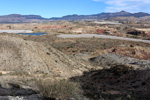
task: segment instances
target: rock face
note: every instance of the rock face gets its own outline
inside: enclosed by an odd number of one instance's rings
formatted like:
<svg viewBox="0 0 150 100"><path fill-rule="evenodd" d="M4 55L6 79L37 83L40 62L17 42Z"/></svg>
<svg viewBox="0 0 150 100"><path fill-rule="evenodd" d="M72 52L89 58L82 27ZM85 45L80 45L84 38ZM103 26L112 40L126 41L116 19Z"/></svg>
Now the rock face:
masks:
<svg viewBox="0 0 150 100"><path fill-rule="evenodd" d="M0 70L3 71L15 71L31 73L39 74L43 73L62 76L67 77L71 77L72 75L81 74L81 71L78 71L78 69L82 70L86 70L84 67L86 66L81 63L76 61L77 60L72 59L66 55L59 51L55 49L48 45L40 43L30 41L26 41L22 39L9 36L0 36L0 64L1 62Z"/></svg>

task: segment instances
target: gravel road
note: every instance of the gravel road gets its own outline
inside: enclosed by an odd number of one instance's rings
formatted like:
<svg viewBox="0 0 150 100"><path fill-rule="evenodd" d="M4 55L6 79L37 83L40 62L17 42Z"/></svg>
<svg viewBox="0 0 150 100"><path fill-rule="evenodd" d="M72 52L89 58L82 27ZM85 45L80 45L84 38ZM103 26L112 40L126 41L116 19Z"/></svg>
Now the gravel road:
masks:
<svg viewBox="0 0 150 100"><path fill-rule="evenodd" d="M94 38L92 37L97 38L113 39L122 40L133 41L137 42L150 43L150 40L143 40L139 39L127 38L114 36L106 35L90 34L79 34L75 35L71 34L60 34L62 35L57 35L57 37L64 38Z"/></svg>
<svg viewBox="0 0 150 100"><path fill-rule="evenodd" d="M0 33L32 33L34 31L28 30L0 30Z"/></svg>

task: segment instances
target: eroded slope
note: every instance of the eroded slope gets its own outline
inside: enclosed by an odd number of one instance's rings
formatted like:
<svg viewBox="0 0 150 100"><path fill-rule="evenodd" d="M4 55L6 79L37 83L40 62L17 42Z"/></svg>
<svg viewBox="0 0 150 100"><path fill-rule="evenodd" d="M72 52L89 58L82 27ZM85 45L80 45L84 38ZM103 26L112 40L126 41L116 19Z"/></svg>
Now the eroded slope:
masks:
<svg viewBox="0 0 150 100"><path fill-rule="evenodd" d="M34 73L37 74L41 74L45 73L47 74L51 74L55 76L60 76L69 77L73 75L77 75L82 73L82 71L86 70L85 65L87 68L87 66L74 59L72 59L66 55L48 45L31 41L26 41L22 39L9 36L0 36L0 59L1 65L0 70L5 71L17 71L26 72L30 74Z"/></svg>

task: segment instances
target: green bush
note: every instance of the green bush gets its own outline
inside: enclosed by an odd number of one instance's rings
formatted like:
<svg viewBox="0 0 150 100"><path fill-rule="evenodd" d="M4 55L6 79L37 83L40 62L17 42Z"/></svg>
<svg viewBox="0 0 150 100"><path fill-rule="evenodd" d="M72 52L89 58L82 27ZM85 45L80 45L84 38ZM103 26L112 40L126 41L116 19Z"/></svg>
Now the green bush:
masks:
<svg viewBox="0 0 150 100"><path fill-rule="evenodd" d="M42 97L43 96L45 98L52 98L60 100L66 100L70 98L75 98L73 97L77 96L77 93L80 93L79 89L77 84L64 80L56 81L51 82L53 81L40 81L42 80L36 82L38 90Z"/></svg>

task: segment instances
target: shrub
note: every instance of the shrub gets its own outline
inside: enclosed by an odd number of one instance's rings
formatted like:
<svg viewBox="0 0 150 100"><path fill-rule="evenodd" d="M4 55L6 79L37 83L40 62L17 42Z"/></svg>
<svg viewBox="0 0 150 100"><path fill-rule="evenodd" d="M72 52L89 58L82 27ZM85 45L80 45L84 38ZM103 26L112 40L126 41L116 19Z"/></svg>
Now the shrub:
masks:
<svg viewBox="0 0 150 100"><path fill-rule="evenodd" d="M79 90L78 85L72 82L66 81L67 80L53 81L54 82L50 81L40 81L42 80L36 82L39 93L45 98L48 98L62 100L66 100L70 98L73 98L78 95L75 94L79 93Z"/></svg>
<svg viewBox="0 0 150 100"><path fill-rule="evenodd" d="M1 71L0 74L1 77L3 75Z"/></svg>

